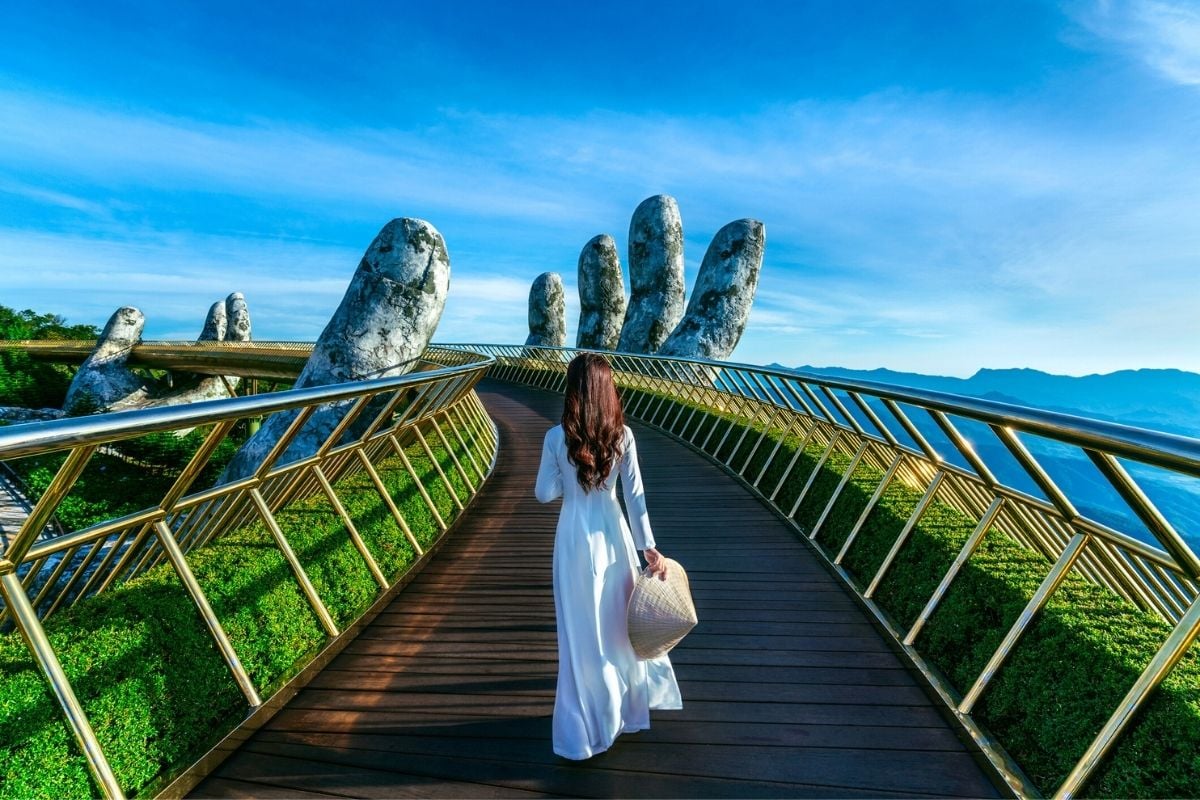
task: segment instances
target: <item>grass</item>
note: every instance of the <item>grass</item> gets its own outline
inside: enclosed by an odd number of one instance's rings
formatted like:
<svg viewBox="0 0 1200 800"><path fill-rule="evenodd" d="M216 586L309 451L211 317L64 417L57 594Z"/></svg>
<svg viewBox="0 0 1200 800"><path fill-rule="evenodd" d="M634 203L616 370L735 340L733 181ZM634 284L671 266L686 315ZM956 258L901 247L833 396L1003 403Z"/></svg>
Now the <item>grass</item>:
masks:
<svg viewBox="0 0 1200 800"><path fill-rule="evenodd" d="M109 592L89 598L49 619L45 627L123 789L130 795L153 793L243 720L248 706L175 573L166 563ZM263 524L250 524L189 553L188 561L261 696L267 698L310 661L329 641L284 559ZM0 634L0 798L56 798L100 795L58 706L24 643L16 633ZM279 525L340 629L360 617L382 592L323 493L294 502L276 514ZM335 487L375 561L391 583L415 561L414 551L369 478L360 472L343 477ZM421 546L433 544L442 533L399 458L390 458L376 468ZM444 520L451 521L458 513L447 488L419 444L404 449ZM433 453L460 499L469 494L448 453L439 446ZM480 465L490 461L490 452L473 451ZM455 455L466 465L466 454L452 438Z"/></svg>
<svg viewBox="0 0 1200 800"><path fill-rule="evenodd" d="M1073 572L1035 621L983 695L973 714L1022 766L1044 794L1057 788L1170 632L1164 621ZM1047 559L994 528L988 532L917 639L917 649L964 694L1051 567ZM1194 645L1123 735L1083 792L1088 797L1193 797L1200 786L1200 654ZM874 594L875 601L901 630L910 628L978 521L936 499L923 515ZM766 495L773 493L803 442L801 435L769 432L756 447L763 429L710 406L694 406L698 411L663 417L677 434L700 445L709 436L707 452L754 481L768 464L757 486ZM842 564L860 592L869 584L922 496L922 491L893 479L862 525ZM851 460L843 451L834 451L814 476L825 446L809 441L773 501L784 514L791 510L811 474L812 482L792 517L803 531L812 531ZM882 470L863 461L858 465L818 532L816 542L831 558L840 550L882 478ZM623 397L627 410L647 394L628 389Z"/></svg>

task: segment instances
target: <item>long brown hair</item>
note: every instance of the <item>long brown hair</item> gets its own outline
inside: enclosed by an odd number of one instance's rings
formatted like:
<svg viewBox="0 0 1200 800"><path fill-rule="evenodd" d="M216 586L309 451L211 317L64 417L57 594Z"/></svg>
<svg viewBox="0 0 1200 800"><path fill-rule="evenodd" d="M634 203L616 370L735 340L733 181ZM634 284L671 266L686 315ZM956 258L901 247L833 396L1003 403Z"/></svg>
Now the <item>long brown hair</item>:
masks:
<svg viewBox="0 0 1200 800"><path fill-rule="evenodd" d="M564 431L569 458L576 468L578 482L586 490L599 488L604 482L622 451L624 436L624 419L622 407L613 379L610 365L603 356L593 353L584 353L575 357L568 366L562 425Z"/></svg>

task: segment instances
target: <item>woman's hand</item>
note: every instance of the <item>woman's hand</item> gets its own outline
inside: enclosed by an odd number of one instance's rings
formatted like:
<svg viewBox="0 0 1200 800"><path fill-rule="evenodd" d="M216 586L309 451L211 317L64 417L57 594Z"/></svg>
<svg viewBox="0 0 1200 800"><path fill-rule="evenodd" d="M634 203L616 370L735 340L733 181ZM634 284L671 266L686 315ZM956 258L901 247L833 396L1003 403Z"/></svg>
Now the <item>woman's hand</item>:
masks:
<svg viewBox="0 0 1200 800"><path fill-rule="evenodd" d="M667 566L666 559L654 548L648 548L642 552L648 567L652 575L657 575L660 580L666 580L667 572Z"/></svg>

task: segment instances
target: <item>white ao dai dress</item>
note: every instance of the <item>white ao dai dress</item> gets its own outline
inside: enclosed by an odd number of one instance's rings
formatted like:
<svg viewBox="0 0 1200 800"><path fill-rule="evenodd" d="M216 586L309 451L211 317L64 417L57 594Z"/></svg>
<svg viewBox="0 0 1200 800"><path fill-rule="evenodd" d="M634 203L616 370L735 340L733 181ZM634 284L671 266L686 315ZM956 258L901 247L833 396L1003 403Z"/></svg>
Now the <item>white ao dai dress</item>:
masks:
<svg viewBox="0 0 1200 800"><path fill-rule="evenodd" d="M654 547L632 430L625 426L622 455L601 488L586 492L578 482L574 465L569 460L562 425L547 432L535 489L536 498L544 503L563 497L553 550L553 586L557 623L559 667L552 728L553 752L568 759L582 760L607 750L620 733L649 729L649 709L681 709L681 696L668 656L639 661L628 639L626 611L640 565L636 551ZM627 523L615 494L618 472L629 516Z"/></svg>

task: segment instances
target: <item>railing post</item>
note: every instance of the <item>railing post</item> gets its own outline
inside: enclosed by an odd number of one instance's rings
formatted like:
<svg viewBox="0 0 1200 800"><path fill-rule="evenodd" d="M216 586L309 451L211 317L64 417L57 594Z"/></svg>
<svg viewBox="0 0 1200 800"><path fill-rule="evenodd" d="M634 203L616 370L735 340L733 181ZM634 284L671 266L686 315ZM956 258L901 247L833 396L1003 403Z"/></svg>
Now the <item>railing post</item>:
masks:
<svg viewBox="0 0 1200 800"><path fill-rule="evenodd" d="M395 436L388 436L393 449L401 461L403 466L409 474L420 495L433 516L439 528L444 531L448 528L448 524L442 516L431 496L428 492L406 453Z"/></svg>
<svg viewBox="0 0 1200 800"><path fill-rule="evenodd" d="M173 533L164 521L159 521L153 526L166 553L180 579L217 644L222 655L236 682L252 708L260 706L262 701L222 626L190 568L182 551L175 540Z"/></svg>
<svg viewBox="0 0 1200 800"><path fill-rule="evenodd" d="M815 465L802 489L786 516L793 518L811 488L814 484L822 469L834 451L842 435L842 431L835 430L822 454Z"/></svg>
<svg viewBox="0 0 1200 800"><path fill-rule="evenodd" d="M463 510L464 505L435 455L421 431L419 425L413 425L412 430L423 451L445 487L450 498L459 511Z"/></svg>
<svg viewBox="0 0 1200 800"><path fill-rule="evenodd" d="M764 462L751 486L757 488L773 462L776 456L798 423L803 417L795 411L791 411L788 425L781 432L773 447Z"/></svg>
<svg viewBox="0 0 1200 800"><path fill-rule="evenodd" d="M319 465L314 465L312 469L323 491L348 533L354 545L363 558L365 563L378 585L383 589L387 589L390 585L387 579L383 574L375 559L368 549L353 520L348 513L333 487Z"/></svg>
<svg viewBox="0 0 1200 800"><path fill-rule="evenodd" d="M249 489L250 495L269 532L282 553L286 562L291 569L308 601L329 636L337 636L339 632L337 626L295 553L258 488Z"/></svg>
<svg viewBox="0 0 1200 800"><path fill-rule="evenodd" d="M819 532L845 487L850 481L852 476L869 447L869 442L864 439L856 451L833 493L831 495L816 523L808 534L809 540L815 540Z"/></svg>
<svg viewBox="0 0 1200 800"><path fill-rule="evenodd" d="M458 473L467 489L469 495L475 493L475 486L457 455L454 451L448 438L442 430L436 416L429 420L439 440L446 452L449 456L454 467ZM448 410L442 412L441 416L447 416ZM451 429L453 432L453 425L451 424Z"/></svg>
<svg viewBox="0 0 1200 800"><path fill-rule="evenodd" d="M773 490L768 497L768 502L774 503L776 497L782 489L797 463L803 456L810 441L816 436L818 427L815 420L808 418L808 428L805 433L788 463L782 472Z"/></svg>
<svg viewBox="0 0 1200 800"><path fill-rule="evenodd" d="M401 530L418 556L423 555L424 551L412 532L399 509L390 495L380 476L362 449L355 449L355 454L375 486Z"/></svg>
<svg viewBox="0 0 1200 800"><path fill-rule="evenodd" d="M1010 629L970 689L959 704L958 709L960 713L969 714L983 692L1037 614L1061 584L1088 542L1090 536L1077 532Z"/></svg>
<svg viewBox="0 0 1200 800"><path fill-rule="evenodd" d="M942 469L935 474L921 499L913 511L863 594L864 598L871 598L903 546L936 495L938 489L945 478L947 473Z"/></svg>
<svg viewBox="0 0 1200 800"><path fill-rule="evenodd" d="M978 547L1003 506L1004 498L997 496L985 512L955 558L932 595L903 639L903 643L912 646L920 632L940 603L952 582Z"/></svg>
<svg viewBox="0 0 1200 800"><path fill-rule="evenodd" d="M904 457L903 453L897 453L848 534L839 551L833 560L834 565L840 565L856 538L859 532L880 500L899 469Z"/></svg>

